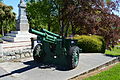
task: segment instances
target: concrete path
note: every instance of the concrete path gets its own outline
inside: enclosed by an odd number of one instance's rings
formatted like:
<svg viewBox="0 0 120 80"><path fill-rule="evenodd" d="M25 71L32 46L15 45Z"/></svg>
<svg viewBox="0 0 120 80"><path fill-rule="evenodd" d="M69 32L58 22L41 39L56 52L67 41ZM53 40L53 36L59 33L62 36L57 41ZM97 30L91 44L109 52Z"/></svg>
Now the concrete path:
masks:
<svg viewBox="0 0 120 80"><path fill-rule="evenodd" d="M16 80L13 76L9 75L8 76L2 77L1 76L0 80ZM6 74L8 74L7 71L6 71L2 68L0 66L0 76Z"/></svg>
<svg viewBox="0 0 120 80"><path fill-rule="evenodd" d="M95 53L87 53L83 54L80 54L80 59L78 67L72 70L66 71L62 71L54 69L56 68L51 67L41 68L41 66L35 63L34 62L32 58L22 59L19 60L14 62L12 61L13 62L8 62L0 63L0 80L66 80L83 73L96 67L100 66L113 60L117 59L117 57L110 57L103 55L105 54ZM1 72L3 69L7 71L8 72L7 74L4 70L4 72ZM8 76L9 78L9 79L7 78ZM3 79L6 78L8 79Z"/></svg>

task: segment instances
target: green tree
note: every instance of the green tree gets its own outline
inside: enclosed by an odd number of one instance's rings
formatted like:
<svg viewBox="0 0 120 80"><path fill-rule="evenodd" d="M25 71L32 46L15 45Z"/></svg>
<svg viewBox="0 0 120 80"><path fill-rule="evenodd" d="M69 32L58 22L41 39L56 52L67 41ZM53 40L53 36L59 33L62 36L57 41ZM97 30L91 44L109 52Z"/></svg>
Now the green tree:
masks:
<svg viewBox="0 0 120 80"><path fill-rule="evenodd" d="M1 3L3 0L0 0Z"/></svg>
<svg viewBox="0 0 120 80"><path fill-rule="evenodd" d="M119 17L112 12L114 11L118 11L119 2L120 2L119 0L113 0L115 1L107 0L42 0L38 1L34 0L30 0L31 2L31 4L27 7L29 21L32 26L42 25L43 26L47 26L49 30L52 27L53 30L54 28L59 29L61 35L65 36L65 37L71 34L72 33L73 35L78 34L82 35L83 34L87 35L94 34L102 36L105 38L107 44L107 48L111 45L113 46L117 41L120 34L120 28L119 30L120 24L120 17ZM54 11L56 15L52 15ZM55 21L55 24L53 24L53 21ZM57 26L56 24L57 21ZM52 25L54 26L51 26Z"/></svg>
<svg viewBox="0 0 120 80"><path fill-rule="evenodd" d="M117 11L118 9L119 3L120 1L118 0L114 1L106 0L106 2L103 0L64 0L63 4L64 6L62 9L63 12L61 20L65 22L62 23L66 25L67 26L63 26L63 29L70 27L72 28L72 33L75 34L80 34L80 35L84 34L88 35L93 34L103 36L105 39L107 44L107 48L111 46L111 45L114 46L114 43L115 45L118 39L118 37L120 33L120 29L118 29L120 26L120 17L119 17L113 13L113 11ZM67 21L67 25L66 23Z"/></svg>
<svg viewBox="0 0 120 80"><path fill-rule="evenodd" d="M27 12L30 25L31 26L35 28L39 28L43 27L48 29L50 31L58 32L60 28L58 27L60 27L59 24L59 16L60 18L59 9L59 5L57 1L53 0L42 0L40 1L35 2L33 1L34 2L29 2L27 5Z"/></svg>
<svg viewBox="0 0 120 80"><path fill-rule="evenodd" d="M1 31L1 34L4 36L5 33L9 32L9 31L14 29L15 27L15 20L16 14L13 12L12 11L13 7L12 6L8 6L4 4L1 2L0 3L0 25L1 29L0 27Z"/></svg>

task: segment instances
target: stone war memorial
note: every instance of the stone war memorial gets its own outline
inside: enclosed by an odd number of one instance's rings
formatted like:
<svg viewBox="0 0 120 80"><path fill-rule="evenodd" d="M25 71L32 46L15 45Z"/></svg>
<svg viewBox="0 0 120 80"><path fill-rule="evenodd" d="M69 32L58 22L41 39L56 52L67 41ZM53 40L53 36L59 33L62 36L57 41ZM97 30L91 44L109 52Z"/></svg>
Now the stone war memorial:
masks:
<svg viewBox="0 0 120 80"><path fill-rule="evenodd" d="M24 51L29 48L30 50L31 46L31 39L29 38L34 37L35 37L37 36L28 32L29 28L29 25L28 20L26 14L26 2L25 4L24 0L20 0L20 3L18 4L19 10L19 14L16 24L16 31L11 31L11 33L5 34L7 35L2 38L4 40L3 43L0 43L0 56L9 55L14 55L21 52L21 54L23 50Z"/></svg>

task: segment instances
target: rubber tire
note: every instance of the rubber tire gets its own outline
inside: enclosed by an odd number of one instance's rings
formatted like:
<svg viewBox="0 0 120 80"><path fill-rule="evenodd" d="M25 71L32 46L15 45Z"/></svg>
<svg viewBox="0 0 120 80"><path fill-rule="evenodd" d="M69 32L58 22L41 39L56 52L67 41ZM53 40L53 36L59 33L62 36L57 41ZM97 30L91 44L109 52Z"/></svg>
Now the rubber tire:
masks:
<svg viewBox="0 0 120 80"><path fill-rule="evenodd" d="M77 68L77 66L79 62L79 52L80 48L76 46L74 46L70 48L68 56L68 69L74 69L76 66ZM76 58L75 59L75 57L76 57Z"/></svg>
<svg viewBox="0 0 120 80"><path fill-rule="evenodd" d="M39 62L42 63L45 55L44 54L42 51L42 45L41 44L37 44L34 49L33 54L33 58L35 62Z"/></svg>

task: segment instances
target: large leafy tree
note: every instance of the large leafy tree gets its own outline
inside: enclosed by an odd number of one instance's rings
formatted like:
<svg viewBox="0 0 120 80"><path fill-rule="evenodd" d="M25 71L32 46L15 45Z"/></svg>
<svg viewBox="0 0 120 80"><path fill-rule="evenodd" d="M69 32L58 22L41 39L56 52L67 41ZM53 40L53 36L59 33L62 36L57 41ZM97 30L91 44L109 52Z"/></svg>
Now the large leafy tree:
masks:
<svg viewBox="0 0 120 80"><path fill-rule="evenodd" d="M64 36L67 36L69 32L70 35L70 31L73 35L77 34L84 35L82 34L88 35L92 34L93 35L99 35L104 37L106 41L107 48L111 45L113 46L117 41L120 34L120 28L119 30L120 24L120 18L112 12L114 11L118 11L119 1L119 0L114 1L108 0L41 0L36 2L36 0L29 0L32 4L31 3L28 7L28 17L31 25L35 26L36 25L44 24L44 25L48 24L49 27L49 22L51 26L52 24L53 29L55 28L60 29L60 34ZM54 24L51 22L56 21L58 26L56 26L56 23ZM54 13L55 12L56 15L51 15L54 14L50 12L52 12L52 9ZM53 3L55 4L50 4ZM57 27L53 27L55 26ZM54 6L56 7L53 7Z"/></svg>
<svg viewBox="0 0 120 80"><path fill-rule="evenodd" d="M120 20L120 17L119 17L112 12L114 11L118 11L119 1L120 0L114 1L106 0L106 3L105 0L64 0L63 4L64 6L62 10L62 14L63 12L61 19L62 20L64 25L67 25L62 27L64 28L61 29L65 29L65 27L67 31L71 26L72 30L72 33L75 34L80 34L80 35L84 34L88 35L90 34L94 34L102 36L105 38L107 44L106 44L108 48L111 44L112 46L117 42L118 38L118 37L120 33L120 22L119 24Z"/></svg>
<svg viewBox="0 0 120 80"><path fill-rule="evenodd" d="M1 3L3 0L0 0Z"/></svg>
<svg viewBox="0 0 120 80"><path fill-rule="evenodd" d="M15 15L17 15L13 12L12 11L13 7L12 6L8 6L4 4L1 2L0 3L0 28L1 26L0 31L1 29L1 33L4 37L4 34L14 29L15 29Z"/></svg>
<svg viewBox="0 0 120 80"><path fill-rule="evenodd" d="M51 31L55 31L58 32L59 30L59 14L58 9L59 7L57 2L53 0L42 0L38 1L40 0L36 1L32 0L27 4L27 12L30 25L31 26L35 28L39 28L38 29L42 27L45 28L46 28L50 31L51 29Z"/></svg>

